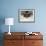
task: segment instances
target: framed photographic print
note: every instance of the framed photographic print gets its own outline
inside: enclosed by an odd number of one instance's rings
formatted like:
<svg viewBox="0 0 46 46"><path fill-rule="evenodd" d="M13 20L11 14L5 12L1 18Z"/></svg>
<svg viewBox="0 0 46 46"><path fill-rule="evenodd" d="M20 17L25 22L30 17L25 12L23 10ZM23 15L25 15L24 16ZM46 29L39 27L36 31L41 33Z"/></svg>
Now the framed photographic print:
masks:
<svg viewBox="0 0 46 46"><path fill-rule="evenodd" d="M34 23L35 21L35 9L19 9L18 12L18 18L19 22L30 22Z"/></svg>

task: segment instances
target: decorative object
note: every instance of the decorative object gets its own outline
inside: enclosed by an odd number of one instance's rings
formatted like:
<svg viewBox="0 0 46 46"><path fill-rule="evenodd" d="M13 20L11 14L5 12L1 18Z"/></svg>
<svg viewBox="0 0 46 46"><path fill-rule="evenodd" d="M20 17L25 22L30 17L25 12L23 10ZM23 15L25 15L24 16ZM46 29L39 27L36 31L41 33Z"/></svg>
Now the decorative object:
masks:
<svg viewBox="0 0 46 46"><path fill-rule="evenodd" d="M25 35L39 35L37 33L27 32L26 31Z"/></svg>
<svg viewBox="0 0 46 46"><path fill-rule="evenodd" d="M10 25L13 25L14 23L14 19L12 18L5 18L5 25L9 25L9 30L8 34L11 35L10 30Z"/></svg>
<svg viewBox="0 0 46 46"><path fill-rule="evenodd" d="M35 22L35 9L19 9L18 14L19 20L18 18L19 22Z"/></svg>

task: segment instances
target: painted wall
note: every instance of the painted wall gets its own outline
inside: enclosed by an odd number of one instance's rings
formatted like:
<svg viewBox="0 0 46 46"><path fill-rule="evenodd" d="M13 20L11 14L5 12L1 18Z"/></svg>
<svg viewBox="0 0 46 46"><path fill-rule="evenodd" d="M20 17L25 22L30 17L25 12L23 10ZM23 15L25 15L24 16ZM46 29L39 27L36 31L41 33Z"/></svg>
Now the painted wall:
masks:
<svg viewBox="0 0 46 46"><path fill-rule="evenodd" d="M46 31L46 24L45 26L46 22L46 0L0 0L1 4L0 6L1 6L0 8L1 12L0 14L0 18L3 17L1 18L6 17L4 18L9 17L13 17L15 20L14 26L11 27L11 31L14 31L12 32L17 31L23 31L21 32L26 31L31 31L29 32L34 31L38 31L42 32ZM35 23L19 23L18 20L18 9L24 9L22 8L26 9L24 8L29 9L35 9ZM2 32L8 31L8 26L7 26L4 24L2 24L1 29Z"/></svg>

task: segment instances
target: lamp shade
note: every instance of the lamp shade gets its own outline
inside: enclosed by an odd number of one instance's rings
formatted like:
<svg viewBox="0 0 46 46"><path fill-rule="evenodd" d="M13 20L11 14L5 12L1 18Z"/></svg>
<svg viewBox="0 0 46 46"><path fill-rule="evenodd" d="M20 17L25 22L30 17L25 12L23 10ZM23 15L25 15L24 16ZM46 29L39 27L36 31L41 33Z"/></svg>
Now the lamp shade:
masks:
<svg viewBox="0 0 46 46"><path fill-rule="evenodd" d="M5 25L14 25L14 18L5 18Z"/></svg>

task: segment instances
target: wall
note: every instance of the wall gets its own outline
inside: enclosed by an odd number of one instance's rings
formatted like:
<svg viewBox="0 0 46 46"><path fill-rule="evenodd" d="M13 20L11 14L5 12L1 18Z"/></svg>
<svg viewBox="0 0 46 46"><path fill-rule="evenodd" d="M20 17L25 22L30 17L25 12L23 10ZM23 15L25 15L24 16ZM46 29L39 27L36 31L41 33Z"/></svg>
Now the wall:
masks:
<svg viewBox="0 0 46 46"><path fill-rule="evenodd" d="M11 27L11 31L14 31L12 32L17 31L31 31L29 32L34 31L39 31L43 32L46 31L46 24L45 26L46 22L46 5L45 7L46 3L46 0L18 0L20 1L16 0L1 0L1 10L0 8L1 12L0 16L5 17L5 18L8 17L13 17L15 20L14 26ZM24 9L22 8L26 9L24 8L31 9L35 9L35 23L19 23L18 20L18 9ZM2 32L8 31L8 27L7 26L3 24L1 27Z"/></svg>

